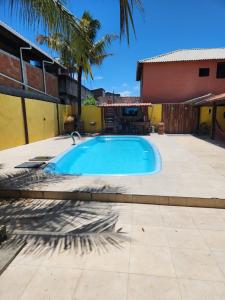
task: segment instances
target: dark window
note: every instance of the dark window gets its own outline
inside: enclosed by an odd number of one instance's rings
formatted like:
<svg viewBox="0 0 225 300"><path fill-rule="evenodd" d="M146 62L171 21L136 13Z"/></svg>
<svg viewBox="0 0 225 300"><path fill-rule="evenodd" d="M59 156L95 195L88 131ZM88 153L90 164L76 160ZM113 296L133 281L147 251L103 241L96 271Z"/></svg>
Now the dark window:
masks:
<svg viewBox="0 0 225 300"><path fill-rule="evenodd" d="M218 63L217 66L217 78L225 78L225 62L220 62L222 63Z"/></svg>
<svg viewBox="0 0 225 300"><path fill-rule="evenodd" d="M138 107L124 107L122 110L122 115L125 116L137 116L139 109Z"/></svg>
<svg viewBox="0 0 225 300"><path fill-rule="evenodd" d="M199 71L199 77L205 77L209 76L210 72L210 69L208 68L200 68Z"/></svg>

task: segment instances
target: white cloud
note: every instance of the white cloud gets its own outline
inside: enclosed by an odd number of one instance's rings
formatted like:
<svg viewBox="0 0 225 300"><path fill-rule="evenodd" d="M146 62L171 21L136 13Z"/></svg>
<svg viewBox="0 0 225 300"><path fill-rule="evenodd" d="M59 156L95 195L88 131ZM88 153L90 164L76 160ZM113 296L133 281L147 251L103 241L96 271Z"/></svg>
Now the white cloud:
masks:
<svg viewBox="0 0 225 300"><path fill-rule="evenodd" d="M95 75L94 80L103 80L103 77L101 76L96 76Z"/></svg>
<svg viewBox="0 0 225 300"><path fill-rule="evenodd" d="M123 97L130 97L131 95L131 91L127 90L124 91L119 92L119 94Z"/></svg>

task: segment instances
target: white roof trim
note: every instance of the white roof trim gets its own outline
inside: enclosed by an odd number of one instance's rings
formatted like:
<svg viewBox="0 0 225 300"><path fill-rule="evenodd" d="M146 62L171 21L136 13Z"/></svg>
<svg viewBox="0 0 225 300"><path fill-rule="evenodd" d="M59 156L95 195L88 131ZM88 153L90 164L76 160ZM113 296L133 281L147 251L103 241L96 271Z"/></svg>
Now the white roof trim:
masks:
<svg viewBox="0 0 225 300"><path fill-rule="evenodd" d="M165 54L163 54L149 58L142 60L139 61L139 63L154 63L167 62L190 61L211 60L225 60L225 48L204 48L200 49L189 49L177 50L169 52Z"/></svg>

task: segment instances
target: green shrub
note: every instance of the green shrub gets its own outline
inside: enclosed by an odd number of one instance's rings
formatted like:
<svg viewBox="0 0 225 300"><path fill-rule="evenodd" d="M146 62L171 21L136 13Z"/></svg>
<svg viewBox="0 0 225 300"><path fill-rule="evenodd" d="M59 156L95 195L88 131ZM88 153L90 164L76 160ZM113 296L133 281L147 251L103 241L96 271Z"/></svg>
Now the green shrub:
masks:
<svg viewBox="0 0 225 300"><path fill-rule="evenodd" d="M96 105L96 99L92 96L88 96L84 99L83 104L86 105Z"/></svg>

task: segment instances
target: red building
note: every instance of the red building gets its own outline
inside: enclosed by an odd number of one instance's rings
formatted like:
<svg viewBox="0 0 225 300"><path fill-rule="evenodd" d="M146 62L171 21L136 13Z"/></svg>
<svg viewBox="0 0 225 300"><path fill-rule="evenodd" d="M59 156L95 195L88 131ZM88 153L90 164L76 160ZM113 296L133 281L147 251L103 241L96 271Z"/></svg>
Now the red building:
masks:
<svg viewBox="0 0 225 300"><path fill-rule="evenodd" d="M216 94L225 93L225 48L213 48L211 49L201 49L179 50L168 53L139 61L137 67L136 80L140 81L141 89L141 97L150 97L152 103L177 103L211 93Z"/></svg>

